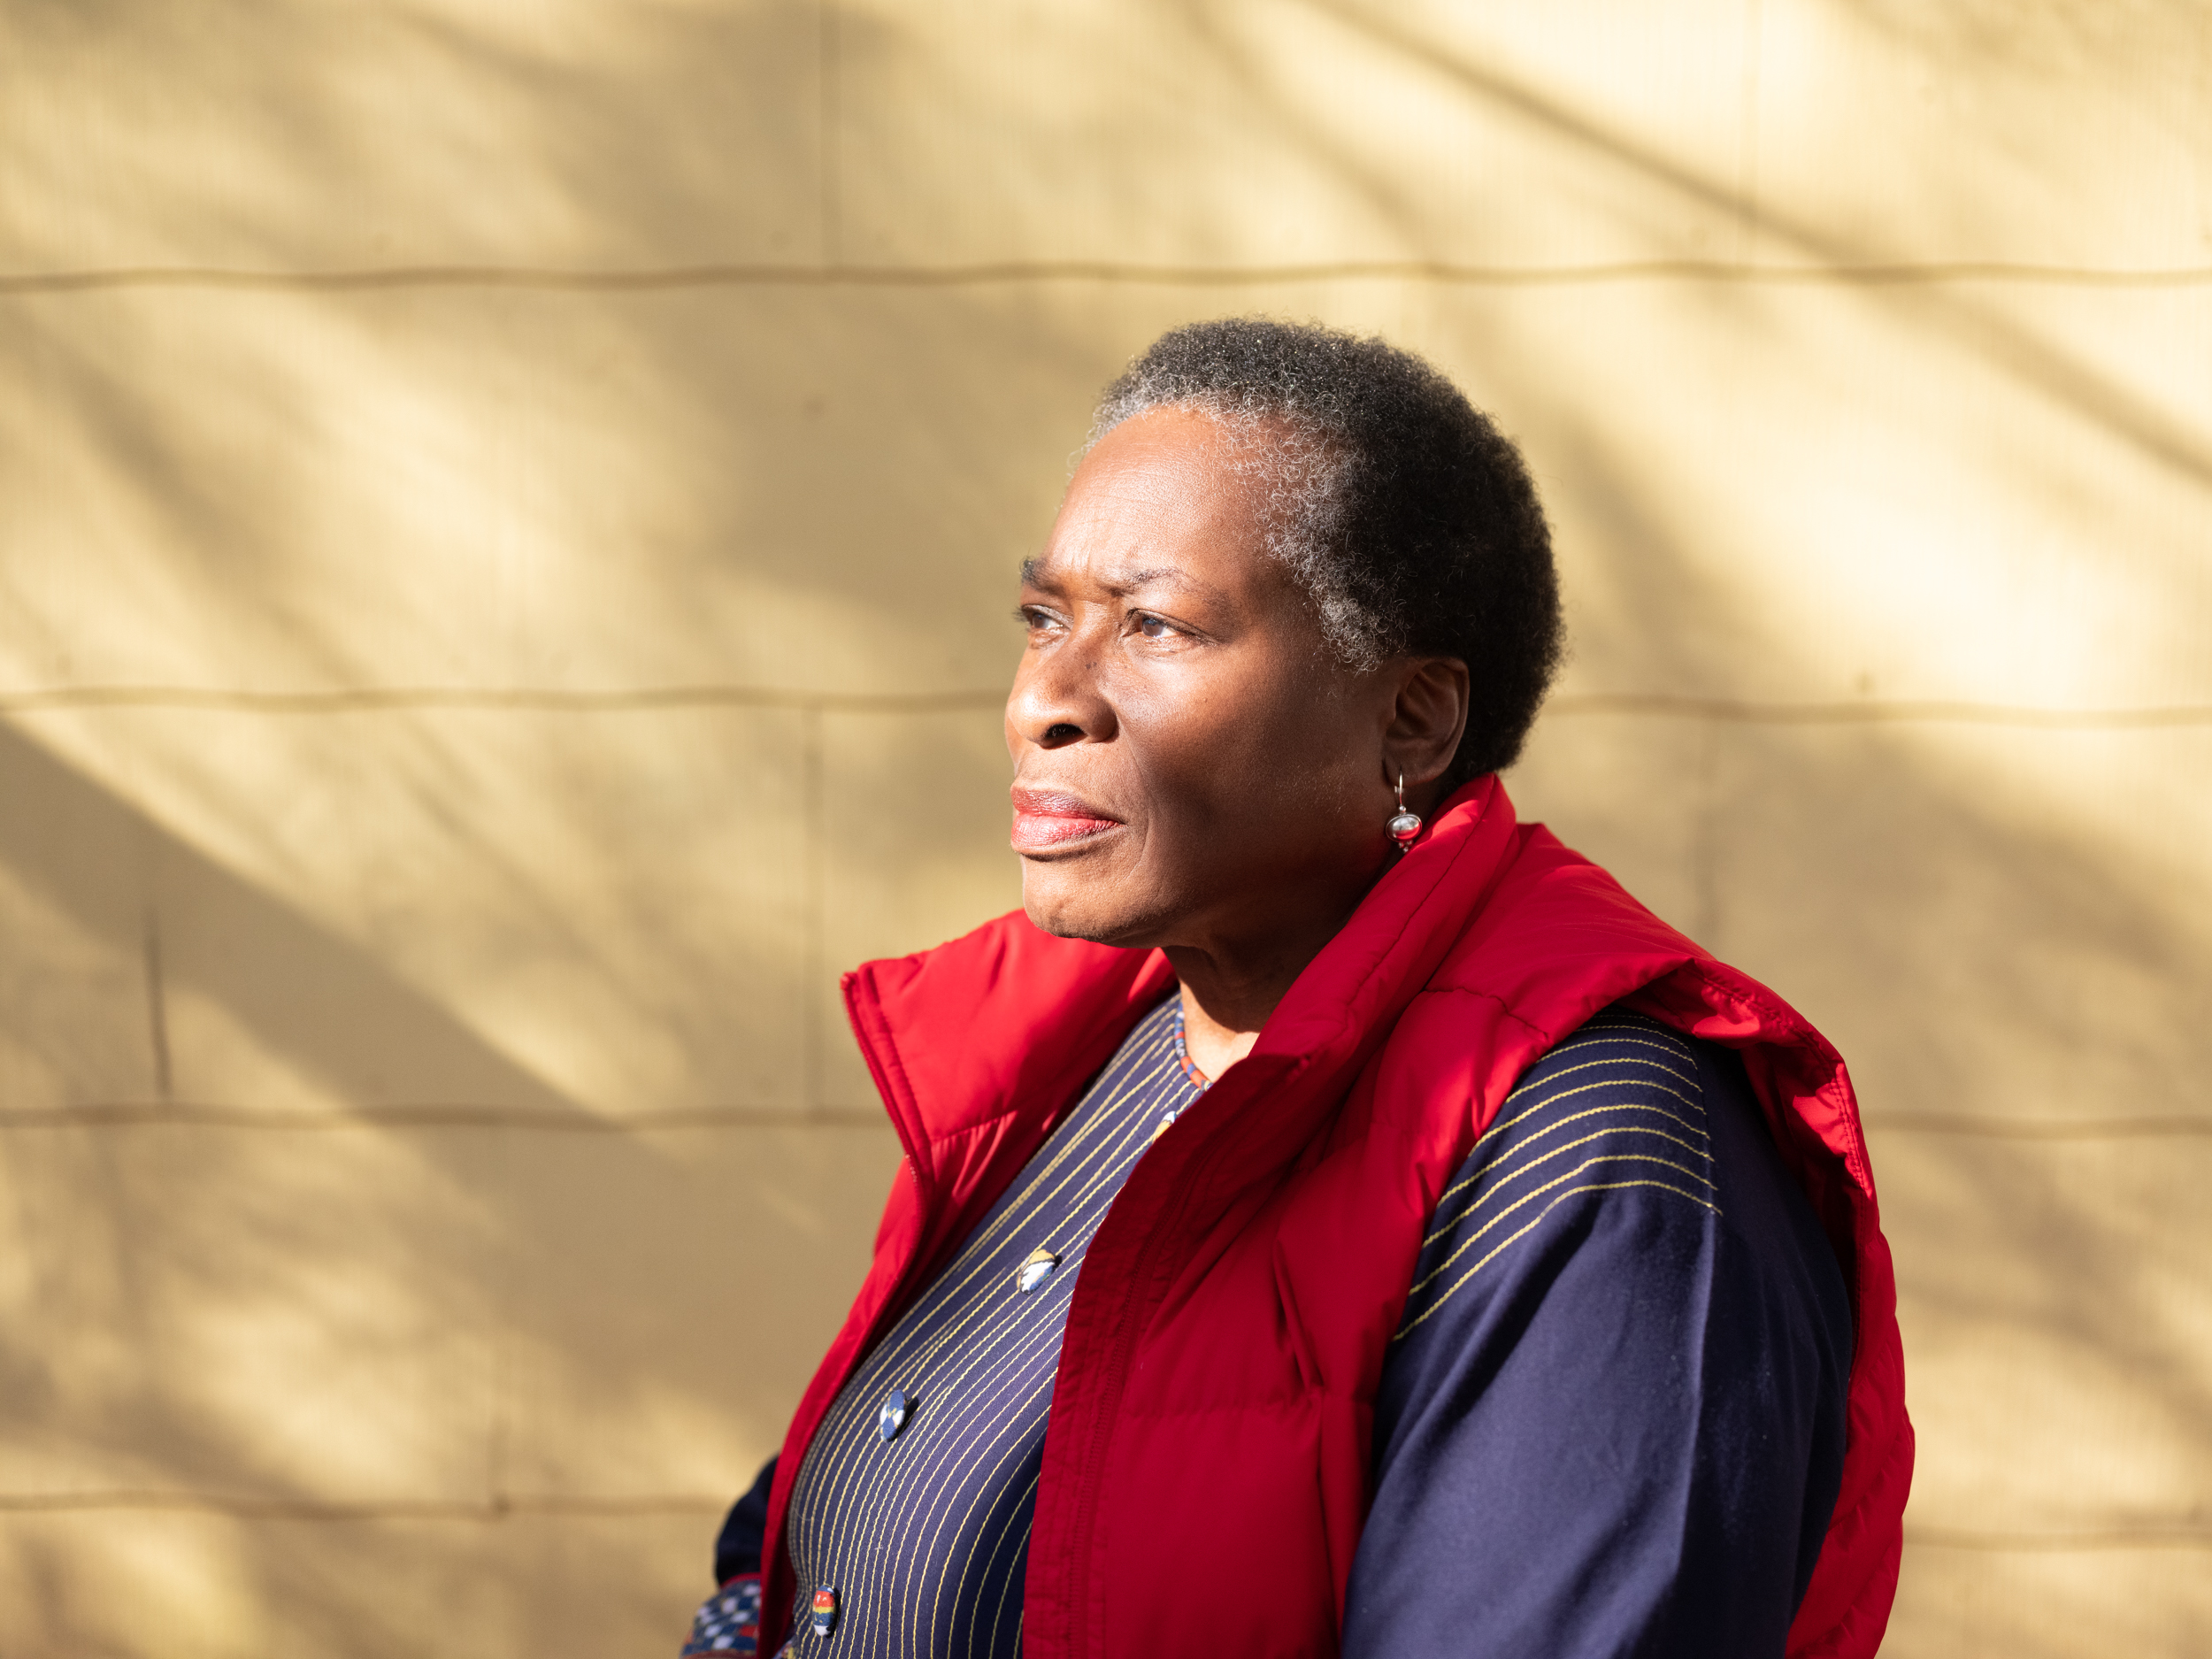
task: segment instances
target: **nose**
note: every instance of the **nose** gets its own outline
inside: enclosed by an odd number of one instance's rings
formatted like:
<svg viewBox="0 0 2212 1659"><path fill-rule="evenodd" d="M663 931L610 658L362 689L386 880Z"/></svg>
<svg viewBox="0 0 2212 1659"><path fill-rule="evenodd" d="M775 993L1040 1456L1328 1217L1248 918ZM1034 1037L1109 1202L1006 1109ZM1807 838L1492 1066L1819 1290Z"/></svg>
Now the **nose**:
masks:
<svg viewBox="0 0 2212 1659"><path fill-rule="evenodd" d="M1006 708L1005 722L1010 746L1018 754L1024 746L1053 750L1087 741L1102 741L1113 735L1116 723L1111 705L1101 691L1095 670L1095 654L1079 635L1026 652L1016 675Z"/></svg>

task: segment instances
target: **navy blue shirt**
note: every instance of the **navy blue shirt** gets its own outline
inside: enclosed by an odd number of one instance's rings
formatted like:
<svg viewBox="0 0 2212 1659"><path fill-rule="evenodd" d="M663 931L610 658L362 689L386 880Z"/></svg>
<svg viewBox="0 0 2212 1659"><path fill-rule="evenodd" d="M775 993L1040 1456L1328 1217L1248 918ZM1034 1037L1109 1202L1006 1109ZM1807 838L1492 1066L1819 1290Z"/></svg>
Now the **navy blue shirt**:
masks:
<svg viewBox="0 0 2212 1659"><path fill-rule="evenodd" d="M1067 1311L1086 1249L1131 1169L1168 1122L1203 1088L1182 1055L1179 1000L1171 996L1143 1020L949 1264L859 1364L823 1419L795 1477L786 1532L799 1587L793 1653L803 1655L1011 1655L1018 1653L1033 1499Z"/></svg>
<svg viewBox="0 0 2212 1659"><path fill-rule="evenodd" d="M1343 1639L1348 1659L1371 1655L1778 1655L1832 1510L1840 1471L1852 1324L1841 1273L1806 1201L1783 1167L1732 1054L1609 1010L1531 1068L1447 1190L1429 1231L1376 1401L1373 1505L1352 1567ZM1182 1052L1179 1001L1172 996L1144 1020L938 1279L861 1363L826 1417L795 1482L787 1533L799 1579L795 1655L1016 1655L1030 1520L1067 1303L1089 1239L1153 1135L1204 1087Z"/></svg>
<svg viewBox="0 0 2212 1659"><path fill-rule="evenodd" d="M1840 1484L1853 1321L1842 1272L1805 1196L1785 1169L1733 1052L1609 1010L1526 1073L1440 1202L1379 1386L1374 1428L1375 1499L1352 1566L1343 1635L1346 1659L1428 1655L1780 1656Z"/></svg>

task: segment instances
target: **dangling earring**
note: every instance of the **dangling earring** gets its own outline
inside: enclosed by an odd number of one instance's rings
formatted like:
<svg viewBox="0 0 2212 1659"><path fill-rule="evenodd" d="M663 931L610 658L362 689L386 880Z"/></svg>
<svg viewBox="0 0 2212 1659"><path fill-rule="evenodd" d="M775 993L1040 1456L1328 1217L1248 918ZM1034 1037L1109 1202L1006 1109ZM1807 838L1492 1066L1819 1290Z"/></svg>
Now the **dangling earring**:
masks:
<svg viewBox="0 0 2212 1659"><path fill-rule="evenodd" d="M1387 822L1386 830L1402 854L1422 829L1423 821L1420 816L1406 808L1404 798L1404 776L1401 770L1396 788L1398 811Z"/></svg>

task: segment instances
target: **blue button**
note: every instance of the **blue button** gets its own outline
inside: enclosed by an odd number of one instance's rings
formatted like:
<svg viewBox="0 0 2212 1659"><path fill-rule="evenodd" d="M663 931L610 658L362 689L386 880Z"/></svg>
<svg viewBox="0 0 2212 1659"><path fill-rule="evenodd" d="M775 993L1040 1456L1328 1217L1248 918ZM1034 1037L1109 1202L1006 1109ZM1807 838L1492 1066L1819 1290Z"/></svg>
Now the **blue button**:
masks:
<svg viewBox="0 0 2212 1659"><path fill-rule="evenodd" d="M1033 1292L1049 1279L1056 1270L1061 1259L1058 1256L1041 1247L1029 1256L1018 1271L1016 1282L1018 1289L1024 1294Z"/></svg>
<svg viewBox="0 0 2212 1659"><path fill-rule="evenodd" d="M886 1394L879 1407L878 1428L880 1440L887 1444L895 1439L905 1425L912 1409L912 1400L902 1391L895 1389Z"/></svg>

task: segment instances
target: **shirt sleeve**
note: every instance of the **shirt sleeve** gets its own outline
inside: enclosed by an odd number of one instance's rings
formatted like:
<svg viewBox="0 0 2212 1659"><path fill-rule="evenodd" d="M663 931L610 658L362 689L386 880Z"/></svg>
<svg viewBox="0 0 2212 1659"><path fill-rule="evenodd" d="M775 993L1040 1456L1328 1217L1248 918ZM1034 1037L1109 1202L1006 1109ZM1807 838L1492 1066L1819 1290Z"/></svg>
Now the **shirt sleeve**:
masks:
<svg viewBox="0 0 2212 1659"><path fill-rule="evenodd" d="M1349 1578L1342 1647L1348 1659L1460 1655L1575 1659L1601 1655L1779 1655L1821 1544L1840 1478L1852 1319L1842 1272L1809 1205L1784 1168L1733 1054L1610 1010L1532 1067L1441 1198L1376 1400L1373 1502Z"/></svg>

